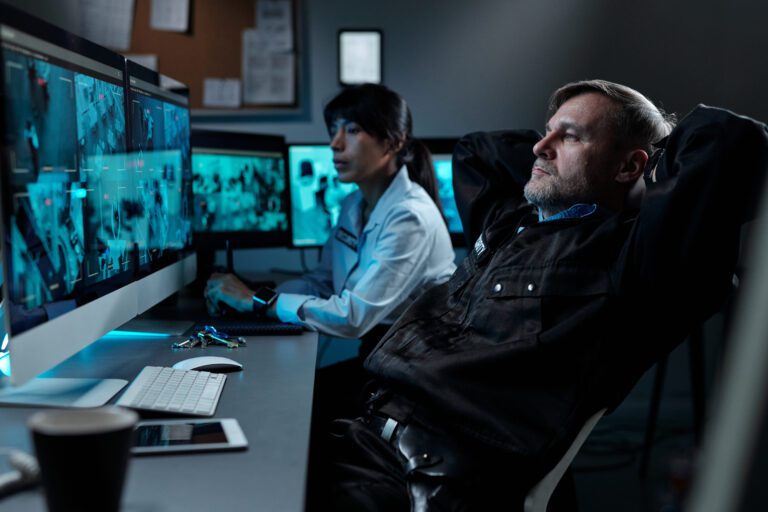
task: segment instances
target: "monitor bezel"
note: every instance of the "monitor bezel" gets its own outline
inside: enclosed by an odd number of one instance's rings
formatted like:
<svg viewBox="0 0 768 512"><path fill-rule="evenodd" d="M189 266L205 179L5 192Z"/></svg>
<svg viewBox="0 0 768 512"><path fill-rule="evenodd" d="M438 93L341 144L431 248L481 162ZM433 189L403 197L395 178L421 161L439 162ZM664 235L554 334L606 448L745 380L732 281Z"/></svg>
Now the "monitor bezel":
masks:
<svg viewBox="0 0 768 512"><path fill-rule="evenodd" d="M283 171L285 183L283 202L287 207L287 217L288 225L285 232L254 231L226 231L208 232L194 231L193 246L204 250L217 249L225 249L258 248L272 248L291 247L292 238L292 219L288 161L287 147L284 136L271 134L234 132L200 129L193 129L191 133L191 141L190 146L193 156L196 149L205 149L247 151L256 151L261 150L279 152L283 159Z"/></svg>
<svg viewBox="0 0 768 512"><path fill-rule="evenodd" d="M163 90L169 94L165 99L186 110L189 124L190 141L188 159L190 167L189 172L191 181L191 114L189 104L189 87L185 84L173 81L178 85L172 89L167 88L163 82L167 77L153 70L126 58L125 63L125 81L127 146L129 154L135 153L137 146L133 140L133 117L130 113L130 102L133 94L131 81L132 77ZM136 279L140 279L185 259L194 252L194 240L188 246L166 251L162 256L147 263L136 266ZM187 189L188 196L188 204L192 204L191 182ZM152 96L153 98L162 100L162 98ZM194 215L193 210L190 215Z"/></svg>

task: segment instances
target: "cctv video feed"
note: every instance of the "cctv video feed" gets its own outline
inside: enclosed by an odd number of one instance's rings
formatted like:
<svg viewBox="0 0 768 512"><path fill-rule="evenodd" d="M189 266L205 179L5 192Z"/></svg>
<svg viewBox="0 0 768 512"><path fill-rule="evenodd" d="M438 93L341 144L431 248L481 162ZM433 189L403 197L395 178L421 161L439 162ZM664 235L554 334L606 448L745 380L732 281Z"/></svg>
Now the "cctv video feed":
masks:
<svg viewBox="0 0 768 512"><path fill-rule="evenodd" d="M298 145L289 147L293 233L293 244L298 247L323 246L337 222L343 199L350 193L357 189L357 185L340 182L333 164L333 153L328 145Z"/></svg>
<svg viewBox="0 0 768 512"><path fill-rule="evenodd" d="M194 230L200 232L286 232L288 228L288 206L285 201L286 189L284 159L282 153L254 152L199 148L193 148L193 158Z"/></svg>
<svg viewBox="0 0 768 512"><path fill-rule="evenodd" d="M3 40L5 133L4 137L9 159L9 174L5 181L9 186L4 194L12 215L7 230L9 245L9 286L11 300L17 305L30 309L71 297L77 287L101 281L128 270L130 266L131 233L126 214L134 200L126 163L126 129L121 71L115 70L116 76L88 75L57 60L9 43Z"/></svg>
<svg viewBox="0 0 768 512"><path fill-rule="evenodd" d="M136 86L132 86L130 102L132 125L131 165L135 168L134 179L137 196L136 209L128 213L136 220L134 237L138 245L140 265L152 264L167 254L187 247L191 244L192 228L191 181L191 170L189 142L189 113L187 108L165 99L156 97Z"/></svg>

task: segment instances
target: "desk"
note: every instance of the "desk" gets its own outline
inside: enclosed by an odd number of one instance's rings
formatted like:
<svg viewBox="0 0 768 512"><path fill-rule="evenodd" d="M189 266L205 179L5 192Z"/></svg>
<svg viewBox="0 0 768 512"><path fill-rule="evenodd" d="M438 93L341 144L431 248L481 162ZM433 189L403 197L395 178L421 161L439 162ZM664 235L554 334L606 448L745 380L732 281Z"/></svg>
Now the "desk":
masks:
<svg viewBox="0 0 768 512"><path fill-rule="evenodd" d="M204 355L224 355L244 364L243 372L229 373L215 416L237 418L249 442L248 451L135 457L131 460L123 500L123 512L225 511L303 511L312 397L318 334L307 332L300 336L247 338L247 347L229 350L224 347L208 347ZM145 365L170 366L179 360L203 354L203 350L171 351L170 345L174 338L121 339L108 337L95 342L45 375L53 377L88 377L133 379ZM0 446L12 446L32 453L31 440L25 426L26 420L36 409L4 408L0 409ZM0 512L45 511L45 504L39 488L0 500Z"/></svg>

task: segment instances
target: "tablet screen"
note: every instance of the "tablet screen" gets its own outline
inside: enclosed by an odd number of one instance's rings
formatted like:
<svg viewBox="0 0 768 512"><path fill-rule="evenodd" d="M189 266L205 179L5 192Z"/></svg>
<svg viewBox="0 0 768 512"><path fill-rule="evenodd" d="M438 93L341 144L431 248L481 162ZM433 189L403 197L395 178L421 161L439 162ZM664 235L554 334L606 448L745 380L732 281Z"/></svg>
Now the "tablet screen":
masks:
<svg viewBox="0 0 768 512"><path fill-rule="evenodd" d="M207 444L228 444L228 439L220 421L212 421L203 423L197 422L165 424L140 425L136 428L134 444L135 447L156 447Z"/></svg>

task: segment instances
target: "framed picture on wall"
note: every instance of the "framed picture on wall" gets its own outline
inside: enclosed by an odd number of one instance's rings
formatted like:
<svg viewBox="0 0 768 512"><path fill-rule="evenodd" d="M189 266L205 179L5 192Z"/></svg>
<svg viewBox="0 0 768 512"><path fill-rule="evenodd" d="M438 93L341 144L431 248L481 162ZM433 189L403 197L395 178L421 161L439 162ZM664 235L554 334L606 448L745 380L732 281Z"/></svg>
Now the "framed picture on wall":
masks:
<svg viewBox="0 0 768 512"><path fill-rule="evenodd" d="M377 29L341 29L338 33L338 77L340 85L352 85L364 83L382 83L382 69L383 65L382 50L382 31Z"/></svg>

